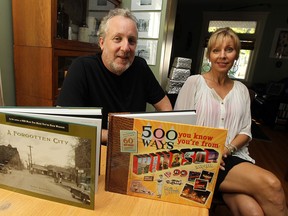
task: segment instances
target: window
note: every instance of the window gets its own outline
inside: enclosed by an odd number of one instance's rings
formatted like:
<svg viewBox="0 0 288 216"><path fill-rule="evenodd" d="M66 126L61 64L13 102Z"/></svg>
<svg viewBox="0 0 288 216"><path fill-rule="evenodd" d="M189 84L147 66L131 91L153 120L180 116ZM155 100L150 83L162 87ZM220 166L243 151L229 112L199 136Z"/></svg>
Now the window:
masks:
<svg viewBox="0 0 288 216"><path fill-rule="evenodd" d="M222 12L224 13L213 13L205 14L205 27L203 31L204 47L200 48L202 57L200 67L201 74L207 72L208 59L206 59L205 55L207 48L206 49L208 39L212 33L219 28L228 26L232 28L238 35L240 39L241 43L241 48L239 57L236 68L232 68L229 72L229 76L232 78L241 80L248 81L252 74L253 69L253 60L257 55L257 45L260 43L261 37L258 36L262 34L263 29L261 28L262 24L266 18L266 14L260 13L259 14L255 13L251 14L247 13L243 16L243 13L238 15L234 13L232 15L228 13Z"/></svg>

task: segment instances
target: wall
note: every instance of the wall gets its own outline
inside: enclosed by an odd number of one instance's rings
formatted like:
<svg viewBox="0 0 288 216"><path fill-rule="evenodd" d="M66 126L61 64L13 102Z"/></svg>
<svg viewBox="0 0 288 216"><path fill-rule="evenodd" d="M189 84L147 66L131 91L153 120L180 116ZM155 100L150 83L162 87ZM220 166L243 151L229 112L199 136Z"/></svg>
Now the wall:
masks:
<svg viewBox="0 0 288 216"><path fill-rule="evenodd" d="M206 3L210 0L207 0L203 3L194 3L188 0L179 0L177 10L176 19L172 52L171 59L177 56L187 57L193 59L192 68L192 73L197 73L196 61L200 61L200 57L197 55L199 47L201 31L202 31L203 13L205 11L241 11L256 11L267 12L269 13L265 27L259 52L258 57L255 63L255 69L254 74L252 77L252 83L276 81L288 76L288 59L282 61L282 65L279 69L275 66L276 60L269 57L273 39L276 28L288 28L287 17L288 3L278 4L274 4L275 0L270 4L264 4L260 5L249 3L245 5L251 5L251 7L246 7L242 0L238 4L242 4L242 6L236 6L234 1L230 4L228 0L224 3Z"/></svg>
<svg viewBox="0 0 288 216"><path fill-rule="evenodd" d="M0 35L0 64L2 79L3 93L5 105L11 105L11 106L15 105L15 96L14 79L13 56L13 45L12 22L12 0L0 0L0 24L1 28Z"/></svg>
<svg viewBox="0 0 288 216"><path fill-rule="evenodd" d="M161 59L164 57L162 56L165 48L162 47L166 45L167 44L163 44L163 41L166 40L166 34L165 36L166 29L167 19L167 14L168 10L167 7L171 1L172 0L162 0L161 20L159 34L158 45L157 50L156 65L150 65L150 67L156 77L160 83L164 85L165 80L164 82L162 75L162 71L160 71L163 65L162 64ZM122 0L121 8L127 8L131 9L131 0ZM137 11L140 12L146 12L144 11Z"/></svg>
<svg viewBox="0 0 288 216"><path fill-rule="evenodd" d="M288 15L287 11L288 9L288 5L280 6L282 5L276 5L271 7L271 11L266 24L263 36L263 44L260 49L259 56L256 63L256 70L253 79L254 83L259 82L277 81L283 78L288 77L288 59L282 60L282 65L279 69L276 65L277 60L269 57L273 40L274 38L275 30L278 28L284 28L288 29Z"/></svg>

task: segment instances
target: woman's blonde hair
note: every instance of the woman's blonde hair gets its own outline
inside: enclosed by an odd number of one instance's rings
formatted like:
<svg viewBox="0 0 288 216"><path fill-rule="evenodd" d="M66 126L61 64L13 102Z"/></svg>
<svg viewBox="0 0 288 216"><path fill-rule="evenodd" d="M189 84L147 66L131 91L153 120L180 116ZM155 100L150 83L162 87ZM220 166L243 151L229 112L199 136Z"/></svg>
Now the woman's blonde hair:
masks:
<svg viewBox="0 0 288 216"><path fill-rule="evenodd" d="M218 42L216 41L222 40L225 38L230 37L234 43L236 52L237 53L236 58L237 60L239 57L239 55L241 47L241 43L239 38L235 32L230 28L228 27L224 27L226 28L220 28L213 32L208 42L207 47L206 57L208 60L213 47Z"/></svg>

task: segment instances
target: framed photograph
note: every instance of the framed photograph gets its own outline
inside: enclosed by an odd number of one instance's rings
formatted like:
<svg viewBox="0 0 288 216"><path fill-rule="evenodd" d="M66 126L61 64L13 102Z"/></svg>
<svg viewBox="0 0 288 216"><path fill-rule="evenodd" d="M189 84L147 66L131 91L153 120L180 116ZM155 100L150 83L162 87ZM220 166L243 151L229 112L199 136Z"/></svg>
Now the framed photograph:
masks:
<svg viewBox="0 0 288 216"><path fill-rule="evenodd" d="M274 37L271 51L270 56L270 57L275 58L281 58L288 59L288 29L277 28Z"/></svg>
<svg viewBox="0 0 288 216"><path fill-rule="evenodd" d="M138 39L138 42L136 50L136 55L141 57L145 59L148 65L154 65L156 64L157 48L158 40L152 40Z"/></svg>
<svg viewBox="0 0 288 216"><path fill-rule="evenodd" d="M103 0L89 0L88 5L88 11L108 11L116 7L115 6L115 5L110 2L111 1Z"/></svg>
<svg viewBox="0 0 288 216"><path fill-rule="evenodd" d="M159 31L161 15L161 12L133 12L133 13L137 19L138 34L139 38L153 38L157 39L159 36Z"/></svg>
<svg viewBox="0 0 288 216"><path fill-rule="evenodd" d="M131 8L132 12L134 10L161 10L162 6L162 0L132 0L131 3Z"/></svg>

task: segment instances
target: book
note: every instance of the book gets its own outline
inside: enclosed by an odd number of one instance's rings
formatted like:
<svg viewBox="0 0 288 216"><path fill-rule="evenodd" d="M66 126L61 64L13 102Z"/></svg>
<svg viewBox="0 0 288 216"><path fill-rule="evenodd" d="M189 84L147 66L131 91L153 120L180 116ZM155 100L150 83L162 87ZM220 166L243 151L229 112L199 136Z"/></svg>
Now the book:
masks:
<svg viewBox="0 0 288 216"><path fill-rule="evenodd" d="M0 187L6 189L45 199L88 209L94 209L94 196L98 188L98 176L99 170L102 112L102 108L83 108L37 107L0 107L0 171L1 175L0 180Z"/></svg>
<svg viewBox="0 0 288 216"><path fill-rule="evenodd" d="M187 110L183 111L172 111L152 112L144 112L122 113L113 113L109 114L112 116L116 114L119 115L121 115L122 117L135 118L141 118L146 119L172 122L176 122L186 124L195 124L196 122L196 111L194 110Z"/></svg>
<svg viewBox="0 0 288 216"><path fill-rule="evenodd" d="M197 114L192 111L173 111L166 113L159 113L161 120L155 117L156 113L147 118L142 114L140 118L135 114L124 114L118 113L109 115L107 155L105 190L128 195L169 202L195 206L199 207L210 208L222 156L222 152L224 147L227 135L227 130L216 128L198 126L186 122L188 118L193 119L194 124ZM168 121L164 121L163 116L167 116ZM174 115L178 117L171 118Z"/></svg>

